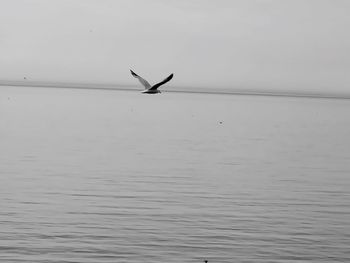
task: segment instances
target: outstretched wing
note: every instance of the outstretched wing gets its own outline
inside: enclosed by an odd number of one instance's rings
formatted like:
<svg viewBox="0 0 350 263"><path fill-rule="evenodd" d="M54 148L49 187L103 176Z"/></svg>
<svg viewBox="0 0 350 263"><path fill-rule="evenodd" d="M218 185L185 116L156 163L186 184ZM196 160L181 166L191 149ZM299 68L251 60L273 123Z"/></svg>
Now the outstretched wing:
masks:
<svg viewBox="0 0 350 263"><path fill-rule="evenodd" d="M133 76L138 79L141 84L146 88L144 89L150 89L151 87L151 85L144 79L138 75L130 69L130 71L132 75Z"/></svg>
<svg viewBox="0 0 350 263"><path fill-rule="evenodd" d="M173 74L170 75L162 81L152 86L149 90L156 90L157 88L171 80L173 78Z"/></svg>

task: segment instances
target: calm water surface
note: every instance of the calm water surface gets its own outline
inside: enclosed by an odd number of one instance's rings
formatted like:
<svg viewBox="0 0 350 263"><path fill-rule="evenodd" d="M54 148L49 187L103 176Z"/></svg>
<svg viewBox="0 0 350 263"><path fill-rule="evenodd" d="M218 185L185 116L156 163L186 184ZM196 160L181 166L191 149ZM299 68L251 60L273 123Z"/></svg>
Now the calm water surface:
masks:
<svg viewBox="0 0 350 263"><path fill-rule="evenodd" d="M205 259L213 262L350 262L350 227L350 100L340 100L169 93L153 96L135 92L59 89L0 87L0 262L200 262Z"/></svg>

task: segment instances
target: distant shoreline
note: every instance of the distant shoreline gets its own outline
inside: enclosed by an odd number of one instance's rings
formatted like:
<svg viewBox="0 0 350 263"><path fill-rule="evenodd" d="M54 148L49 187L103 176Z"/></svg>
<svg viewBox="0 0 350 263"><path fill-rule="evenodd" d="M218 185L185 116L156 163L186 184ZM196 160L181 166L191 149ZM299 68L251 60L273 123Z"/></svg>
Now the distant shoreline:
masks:
<svg viewBox="0 0 350 263"><path fill-rule="evenodd" d="M170 89L164 88L163 90L164 92L201 94L224 95L260 96L281 97L311 98L320 99L339 99L350 100L350 94L340 94L301 92L295 92L295 93L286 91L282 92L272 91L258 91L253 89L245 90L231 89L225 88L227 89L219 88L215 89L187 87L171 87ZM127 84L96 84L80 83L50 82L28 81L0 81L0 86L26 87L49 88L79 89L103 90L128 91L141 91L141 89L136 86Z"/></svg>

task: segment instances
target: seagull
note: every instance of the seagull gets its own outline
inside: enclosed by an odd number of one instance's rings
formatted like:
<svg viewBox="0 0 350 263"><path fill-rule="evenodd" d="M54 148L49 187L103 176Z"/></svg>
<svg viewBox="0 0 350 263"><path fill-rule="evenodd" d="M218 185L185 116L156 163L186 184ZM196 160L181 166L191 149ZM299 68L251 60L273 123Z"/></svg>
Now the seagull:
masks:
<svg viewBox="0 0 350 263"><path fill-rule="evenodd" d="M130 71L133 77L137 78L141 84L145 87L145 90L142 91L142 93L146 93L151 94L161 93L158 89L160 86L168 82L169 81L173 78L173 74L170 75L162 81L152 86L144 79L138 75L130 69Z"/></svg>

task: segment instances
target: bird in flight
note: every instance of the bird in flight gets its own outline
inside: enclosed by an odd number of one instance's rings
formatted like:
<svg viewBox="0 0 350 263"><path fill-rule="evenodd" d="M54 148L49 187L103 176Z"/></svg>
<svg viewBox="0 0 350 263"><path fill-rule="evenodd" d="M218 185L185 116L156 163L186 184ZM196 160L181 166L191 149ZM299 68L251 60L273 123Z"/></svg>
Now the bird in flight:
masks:
<svg viewBox="0 0 350 263"><path fill-rule="evenodd" d="M173 74L170 75L162 81L152 86L144 79L131 70L130 71L133 77L137 78L142 85L144 86L145 90L142 91L142 93L146 93L151 94L161 93L158 89L160 86L168 82L169 81L173 78Z"/></svg>

